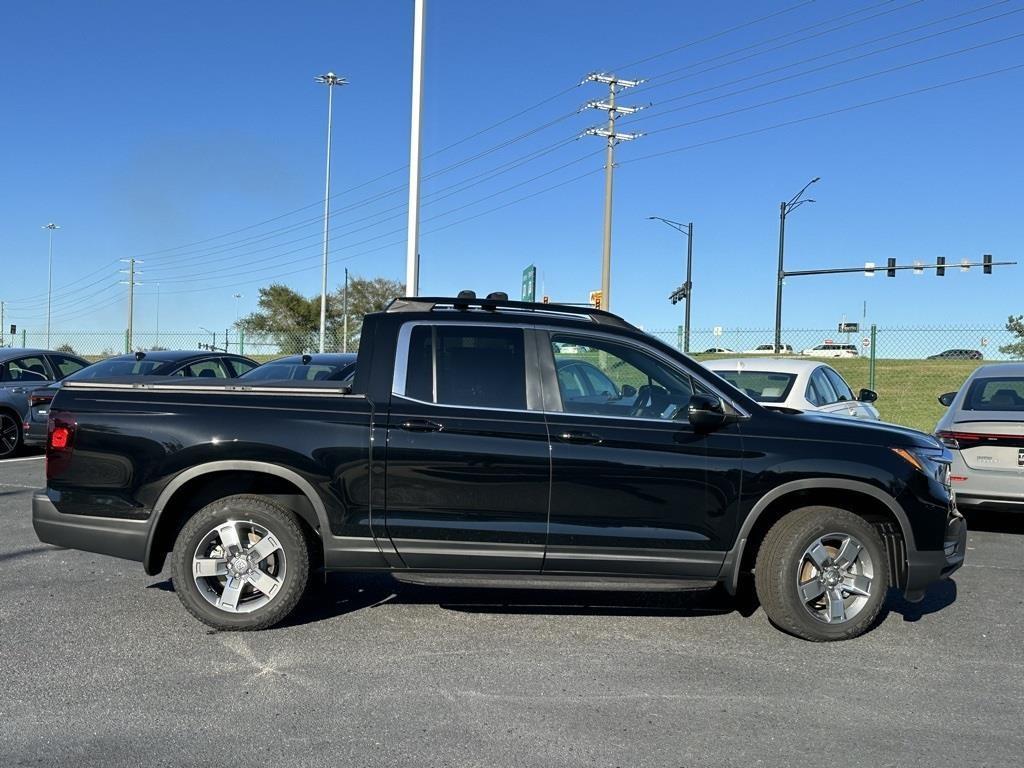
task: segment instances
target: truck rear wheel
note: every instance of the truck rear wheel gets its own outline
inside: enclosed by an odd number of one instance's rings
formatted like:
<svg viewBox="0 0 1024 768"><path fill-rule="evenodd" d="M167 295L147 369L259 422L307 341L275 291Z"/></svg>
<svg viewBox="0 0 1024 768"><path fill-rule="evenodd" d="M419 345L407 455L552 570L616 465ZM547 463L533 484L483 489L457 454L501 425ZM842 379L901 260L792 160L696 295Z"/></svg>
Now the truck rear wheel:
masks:
<svg viewBox="0 0 1024 768"><path fill-rule="evenodd" d="M172 568L175 590L186 609L202 622L219 630L245 631L263 629L279 623L293 611L305 592L310 572L310 545L298 519L292 512L260 496L236 495L216 500L199 511L184 525L175 542L172 560Z"/></svg>
<svg viewBox="0 0 1024 768"><path fill-rule="evenodd" d="M820 642L855 638L870 629L879 616L890 582L885 546L872 525L853 513L834 507L816 506L798 509L779 520L768 532L758 553L755 569L755 584L758 597L772 623L784 631L807 640Z"/></svg>

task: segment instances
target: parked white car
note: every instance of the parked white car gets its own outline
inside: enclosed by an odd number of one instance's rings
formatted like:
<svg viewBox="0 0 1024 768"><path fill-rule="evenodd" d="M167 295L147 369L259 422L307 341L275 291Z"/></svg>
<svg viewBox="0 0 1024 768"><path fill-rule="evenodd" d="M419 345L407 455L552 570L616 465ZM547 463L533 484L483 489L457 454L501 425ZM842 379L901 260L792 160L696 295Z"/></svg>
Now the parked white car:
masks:
<svg viewBox="0 0 1024 768"><path fill-rule="evenodd" d="M755 355L775 355L775 344L762 344L753 349L743 351L742 354ZM790 355L794 354L793 346L787 344L780 344L780 354L786 355Z"/></svg>
<svg viewBox="0 0 1024 768"><path fill-rule="evenodd" d="M953 460L950 470L951 485L955 490L958 507L969 509L990 509L996 511L1024 512L1024 364L1003 363L978 366L959 390L941 395L938 401L949 408L936 427L936 437L953 452Z"/></svg>
<svg viewBox="0 0 1024 768"><path fill-rule="evenodd" d="M708 360L703 365L763 405L787 407L803 411L815 411L856 418L880 420L879 412L873 404L877 398L877 393L862 388L857 396L838 372L829 365L811 360L755 358Z"/></svg>
<svg viewBox="0 0 1024 768"><path fill-rule="evenodd" d="M823 343L811 348L802 350L801 355L825 358L851 358L858 357L859 353L855 344L835 343Z"/></svg>

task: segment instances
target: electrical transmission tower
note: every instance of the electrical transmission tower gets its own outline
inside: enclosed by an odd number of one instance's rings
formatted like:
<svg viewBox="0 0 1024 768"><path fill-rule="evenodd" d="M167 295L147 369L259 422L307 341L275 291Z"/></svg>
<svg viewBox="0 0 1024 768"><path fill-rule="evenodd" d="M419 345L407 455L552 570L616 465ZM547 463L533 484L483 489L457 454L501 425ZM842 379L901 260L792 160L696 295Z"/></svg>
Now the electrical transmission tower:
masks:
<svg viewBox="0 0 1024 768"><path fill-rule="evenodd" d="M620 141L630 141L640 137L642 133L621 133L616 131L616 121L619 115L630 115L645 107L625 106L616 103L616 97L619 91L642 84L644 80L624 80L612 74L600 73L590 73L580 84L596 82L608 85L609 93L607 100L595 100L587 103L583 109L597 109L607 111L607 127L593 127L585 131L583 135L599 136L606 139L605 196L601 294L600 304L602 309L606 310L610 309L610 280L614 149Z"/></svg>

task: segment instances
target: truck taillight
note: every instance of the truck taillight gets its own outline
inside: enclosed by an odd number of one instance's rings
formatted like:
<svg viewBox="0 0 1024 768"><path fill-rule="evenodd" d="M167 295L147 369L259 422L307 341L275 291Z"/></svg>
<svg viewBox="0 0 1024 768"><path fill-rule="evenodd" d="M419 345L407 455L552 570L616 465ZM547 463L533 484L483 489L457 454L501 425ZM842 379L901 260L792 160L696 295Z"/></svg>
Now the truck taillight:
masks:
<svg viewBox="0 0 1024 768"><path fill-rule="evenodd" d="M48 479L56 477L64 473L70 463L73 451L76 423L73 415L65 411L51 411L48 420L48 433L46 447L46 475Z"/></svg>
<svg viewBox="0 0 1024 768"><path fill-rule="evenodd" d="M35 407L43 405L47 405L53 401L53 394L46 393L48 394L31 394L28 396L28 400L30 407Z"/></svg>
<svg viewBox="0 0 1024 768"><path fill-rule="evenodd" d="M70 429L65 426L57 426L50 434L50 446L54 449L67 449L70 438Z"/></svg>

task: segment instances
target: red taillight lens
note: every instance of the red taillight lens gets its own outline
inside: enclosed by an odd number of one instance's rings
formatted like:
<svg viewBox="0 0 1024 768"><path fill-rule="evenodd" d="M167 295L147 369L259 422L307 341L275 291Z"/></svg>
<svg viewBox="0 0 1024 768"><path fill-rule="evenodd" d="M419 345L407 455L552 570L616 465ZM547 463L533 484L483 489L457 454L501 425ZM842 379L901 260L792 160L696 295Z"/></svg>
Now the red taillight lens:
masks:
<svg viewBox="0 0 1024 768"><path fill-rule="evenodd" d="M74 416L67 411L50 411L48 421L48 435L46 453L46 475L49 480L65 473L72 459L76 426Z"/></svg>
<svg viewBox="0 0 1024 768"><path fill-rule="evenodd" d="M50 447L54 449L62 450L67 448L70 438L71 433L69 428L65 426L56 426L50 434Z"/></svg>

